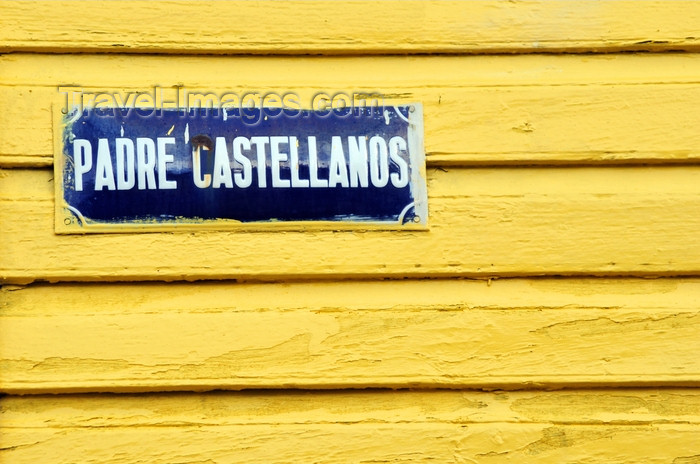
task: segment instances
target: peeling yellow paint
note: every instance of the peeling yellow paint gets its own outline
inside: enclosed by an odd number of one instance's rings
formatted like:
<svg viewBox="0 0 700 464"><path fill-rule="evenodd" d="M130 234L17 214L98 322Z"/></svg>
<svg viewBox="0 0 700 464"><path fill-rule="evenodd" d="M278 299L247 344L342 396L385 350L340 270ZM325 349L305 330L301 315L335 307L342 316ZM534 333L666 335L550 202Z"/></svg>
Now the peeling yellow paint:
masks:
<svg viewBox="0 0 700 464"><path fill-rule="evenodd" d="M557 387L576 385L695 385L700 383L700 343L699 282L673 278L675 289L669 290L665 279L586 279L544 280L535 288L528 279L507 279L491 283L449 280L437 281L262 284L203 283L198 284L40 285L0 292L5 304L0 320L1 388L5 392L24 393L67 391L153 391L192 388L197 390L293 387L328 388L406 386L465 388L520 388L535 385ZM587 286L591 291L583 295L561 291L567 287L577 289ZM630 295L630 288L646 289ZM544 283L559 291L547 292Z"/></svg>

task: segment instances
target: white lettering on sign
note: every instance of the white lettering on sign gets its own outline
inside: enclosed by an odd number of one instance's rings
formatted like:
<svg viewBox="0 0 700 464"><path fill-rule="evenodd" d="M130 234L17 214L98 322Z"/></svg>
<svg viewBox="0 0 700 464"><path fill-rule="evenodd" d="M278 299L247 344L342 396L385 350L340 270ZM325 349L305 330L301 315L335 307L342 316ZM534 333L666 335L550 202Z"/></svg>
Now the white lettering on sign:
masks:
<svg viewBox="0 0 700 464"><path fill-rule="evenodd" d="M310 176L310 187L328 187L328 181L323 179L318 179L318 164L317 153L316 136L309 136L308 141Z"/></svg>
<svg viewBox="0 0 700 464"><path fill-rule="evenodd" d="M137 168L138 188L139 190L150 189L156 189L155 173L156 159L156 150L155 143L150 138L137 138L136 146L137 160Z"/></svg>
<svg viewBox="0 0 700 464"><path fill-rule="evenodd" d="M175 137L158 137L157 140L158 176L158 189L176 189L177 185L176 181L170 180L167 179L167 165L172 163L174 160L174 155L167 153L167 146L175 144Z"/></svg>
<svg viewBox="0 0 700 464"><path fill-rule="evenodd" d="M271 181L270 188L365 188L370 186L382 188L390 184L396 188L406 187L410 180L409 167L405 157L408 146L406 139L396 136L386 139L378 135L370 138L366 136L331 137L327 169L321 169L318 151L318 142L316 136L307 136L306 141L307 153L301 153L298 136L238 136L229 141L224 137L216 137L213 146L197 145L192 149L192 183L199 188L250 188L256 178L258 188L268 188L268 170ZM91 187L96 191L115 190L177 189L177 181L167 176L175 161L174 150L176 142L175 137L139 138L134 139L119 137L114 140L115 157L111 156L109 139L98 138L96 148L86 139L73 140L74 188L78 192ZM213 162L208 168L206 160L213 148ZM283 178L282 171L288 167L290 178ZM309 169L306 176L300 168L303 164ZM87 179L93 179L93 186L87 186ZM391 173L390 164L396 168Z"/></svg>

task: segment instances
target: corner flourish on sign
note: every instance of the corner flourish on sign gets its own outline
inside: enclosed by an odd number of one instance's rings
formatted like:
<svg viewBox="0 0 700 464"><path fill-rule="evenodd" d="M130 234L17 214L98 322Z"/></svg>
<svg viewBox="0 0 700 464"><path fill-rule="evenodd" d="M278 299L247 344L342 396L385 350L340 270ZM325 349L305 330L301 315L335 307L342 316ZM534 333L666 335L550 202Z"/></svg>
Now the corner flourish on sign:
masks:
<svg viewBox="0 0 700 464"><path fill-rule="evenodd" d="M87 225L84 217L80 211L74 207L73 207L69 205L65 205L65 208L71 212L79 221L81 226Z"/></svg>

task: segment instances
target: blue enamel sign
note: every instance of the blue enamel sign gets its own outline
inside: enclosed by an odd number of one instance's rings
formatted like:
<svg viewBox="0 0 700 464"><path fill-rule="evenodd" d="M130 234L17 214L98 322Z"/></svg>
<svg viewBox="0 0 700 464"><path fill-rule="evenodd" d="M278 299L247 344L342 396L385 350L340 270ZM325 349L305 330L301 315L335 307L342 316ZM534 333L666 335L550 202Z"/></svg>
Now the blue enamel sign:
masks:
<svg viewBox="0 0 700 464"><path fill-rule="evenodd" d="M288 110L278 108L224 109L83 108L60 114L56 136L56 174L57 181L56 232L61 233L107 232L189 228L294 228L314 225L327 229L360 228L426 228L427 202L423 140L422 108L420 103L402 106L383 106L324 111Z"/></svg>

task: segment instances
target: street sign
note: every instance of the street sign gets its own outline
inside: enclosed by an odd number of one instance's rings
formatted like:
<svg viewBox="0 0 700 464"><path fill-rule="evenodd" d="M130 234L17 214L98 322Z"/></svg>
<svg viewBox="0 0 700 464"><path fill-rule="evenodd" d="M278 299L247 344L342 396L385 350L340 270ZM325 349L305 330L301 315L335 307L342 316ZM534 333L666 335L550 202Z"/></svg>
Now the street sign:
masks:
<svg viewBox="0 0 700 464"><path fill-rule="evenodd" d="M427 204L422 109L420 103L401 106L380 106L317 111L274 108L227 108L162 109L146 108L76 108L64 114L56 108L56 233L112 232L193 229L301 229L311 227L331 230L361 228L412 229L427 227Z"/></svg>

